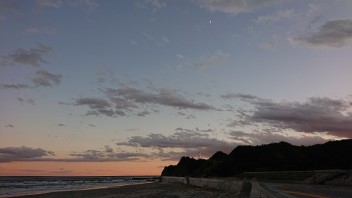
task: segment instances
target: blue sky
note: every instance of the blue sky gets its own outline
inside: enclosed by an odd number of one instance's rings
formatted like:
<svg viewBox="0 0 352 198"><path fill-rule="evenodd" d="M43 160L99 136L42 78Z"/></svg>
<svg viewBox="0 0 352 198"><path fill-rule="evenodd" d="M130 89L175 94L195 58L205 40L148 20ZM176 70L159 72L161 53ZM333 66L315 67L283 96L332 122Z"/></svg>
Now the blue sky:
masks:
<svg viewBox="0 0 352 198"><path fill-rule="evenodd" d="M228 152L241 143L254 145L280 141L307 145L337 139L352 137L352 86L351 48L352 44L352 3L348 0L296 1L288 0L242 1L208 0L200 1L142 0L138 1L50 0L26 1L0 0L0 156L1 167L9 173L20 174L21 166L11 168L12 163L27 163L35 169L37 163L61 163L57 168L71 174L82 174L72 167L61 164L110 162L121 168L119 164L131 161L136 168L145 161L154 162L155 170L145 174L156 174L162 166L176 161L183 155L208 157L219 149ZM42 170L41 174L57 173L58 169ZM90 169L83 174L97 174ZM112 169L108 174L122 174Z"/></svg>

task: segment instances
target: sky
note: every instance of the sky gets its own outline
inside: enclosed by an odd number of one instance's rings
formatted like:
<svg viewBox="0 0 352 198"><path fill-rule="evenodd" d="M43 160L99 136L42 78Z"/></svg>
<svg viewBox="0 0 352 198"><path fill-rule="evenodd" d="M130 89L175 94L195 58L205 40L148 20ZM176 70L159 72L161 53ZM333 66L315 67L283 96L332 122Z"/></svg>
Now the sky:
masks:
<svg viewBox="0 0 352 198"><path fill-rule="evenodd" d="M352 0L308 0L304 1L284 0L137 0L105 1L83 0L40 0L34 1L0 0L0 175L160 175L163 167L176 163L183 156L207 158L217 151L230 152L238 145L258 145L284 141L296 145L309 145L352 137Z"/></svg>

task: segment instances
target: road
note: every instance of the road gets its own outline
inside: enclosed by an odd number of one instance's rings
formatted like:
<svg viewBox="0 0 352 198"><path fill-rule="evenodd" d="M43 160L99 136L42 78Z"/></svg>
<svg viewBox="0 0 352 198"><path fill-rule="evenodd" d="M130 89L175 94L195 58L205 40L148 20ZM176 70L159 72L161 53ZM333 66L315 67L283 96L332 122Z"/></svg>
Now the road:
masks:
<svg viewBox="0 0 352 198"><path fill-rule="evenodd" d="M277 183L260 182L259 185L264 189L271 193L273 195L278 198L352 198L352 189L350 188L341 188L325 186L313 186L302 184Z"/></svg>

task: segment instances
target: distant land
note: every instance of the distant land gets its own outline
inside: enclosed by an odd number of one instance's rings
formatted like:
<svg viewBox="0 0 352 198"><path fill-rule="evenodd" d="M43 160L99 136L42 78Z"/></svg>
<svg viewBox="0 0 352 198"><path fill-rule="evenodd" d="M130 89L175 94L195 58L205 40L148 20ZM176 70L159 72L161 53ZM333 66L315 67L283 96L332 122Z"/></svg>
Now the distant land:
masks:
<svg viewBox="0 0 352 198"><path fill-rule="evenodd" d="M231 153L227 154L220 151L217 152L208 159L196 159L188 157L182 157L177 165L171 165L164 168L161 175L164 176L174 176L183 177L187 176L192 177L232 177L245 172L258 172L281 171L300 171L323 170L348 170L352 169L352 139L345 139L347 140L331 141L323 144L319 144L308 146L297 146L284 142L274 143L257 146L237 146Z"/></svg>

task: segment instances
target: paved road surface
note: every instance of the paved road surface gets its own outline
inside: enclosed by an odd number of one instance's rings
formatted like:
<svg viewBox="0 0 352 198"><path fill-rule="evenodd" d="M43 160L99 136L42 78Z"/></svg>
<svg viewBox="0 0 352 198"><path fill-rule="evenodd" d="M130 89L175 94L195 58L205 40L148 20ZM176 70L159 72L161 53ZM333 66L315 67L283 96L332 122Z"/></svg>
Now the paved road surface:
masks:
<svg viewBox="0 0 352 198"><path fill-rule="evenodd" d="M325 186L313 186L301 184L274 183L260 182L260 186L278 198L352 198L352 188L340 188Z"/></svg>

